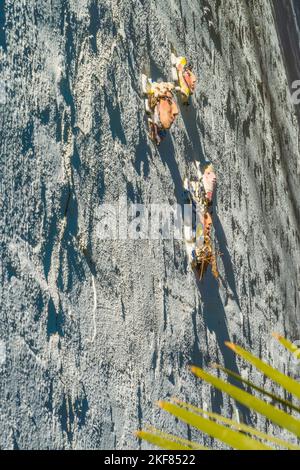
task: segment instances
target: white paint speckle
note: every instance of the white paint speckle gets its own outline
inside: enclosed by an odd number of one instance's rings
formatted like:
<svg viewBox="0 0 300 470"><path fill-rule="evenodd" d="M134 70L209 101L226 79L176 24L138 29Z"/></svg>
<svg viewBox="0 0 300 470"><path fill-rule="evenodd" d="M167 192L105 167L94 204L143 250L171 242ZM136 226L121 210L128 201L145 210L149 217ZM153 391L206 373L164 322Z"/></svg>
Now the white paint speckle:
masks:
<svg viewBox="0 0 300 470"><path fill-rule="evenodd" d="M0 366L4 365L6 361L6 346L4 341L2 340L0 340Z"/></svg>
<svg viewBox="0 0 300 470"><path fill-rule="evenodd" d="M6 104L6 89L4 81L1 80L0 83L0 105L2 105Z"/></svg>

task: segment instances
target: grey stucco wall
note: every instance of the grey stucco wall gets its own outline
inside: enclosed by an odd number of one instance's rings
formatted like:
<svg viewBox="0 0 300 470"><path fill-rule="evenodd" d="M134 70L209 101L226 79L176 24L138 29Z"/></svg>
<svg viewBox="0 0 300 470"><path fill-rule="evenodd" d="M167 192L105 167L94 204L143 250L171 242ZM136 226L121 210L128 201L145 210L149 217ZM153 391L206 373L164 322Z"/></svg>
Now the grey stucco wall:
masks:
<svg viewBox="0 0 300 470"><path fill-rule="evenodd" d="M133 449L150 447L134 438L133 432L148 423L209 444L209 440L180 424L154 406L155 401L175 395L200 406L235 416L235 404L195 379L187 368L190 363L205 367L215 361L246 375L246 367L223 345L225 340L233 340L285 370L284 362L297 374L269 334L275 330L294 340L299 337L299 129L269 0L156 1L152 0L52 0L16 1L6 0L1 2L0 43L1 92L0 113L1 197L0 448L68 448ZM137 203L182 203L182 179L188 174L192 160L211 159L219 179L214 220L216 245L223 254L218 263L222 278L219 284L209 275L198 285L188 265L183 241L116 240L99 241L97 210L102 203L117 204L120 198ZM200 81L190 107L184 110L158 151L147 138L139 77L144 66L150 67L153 78L170 79L169 42L191 59ZM249 378L276 390L269 382L250 369ZM264 428L264 420L246 413L245 419Z"/></svg>

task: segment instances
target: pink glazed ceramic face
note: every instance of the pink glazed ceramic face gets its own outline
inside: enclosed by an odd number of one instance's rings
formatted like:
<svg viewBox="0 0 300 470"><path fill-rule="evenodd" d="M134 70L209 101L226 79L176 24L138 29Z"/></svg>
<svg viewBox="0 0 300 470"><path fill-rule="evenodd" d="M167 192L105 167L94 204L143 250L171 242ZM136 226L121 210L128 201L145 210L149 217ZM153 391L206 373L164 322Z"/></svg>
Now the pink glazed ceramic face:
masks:
<svg viewBox="0 0 300 470"><path fill-rule="evenodd" d="M210 202L212 199L216 184L216 176L214 172L213 167L212 165L208 165L205 170L203 177L203 182L205 191L208 198Z"/></svg>
<svg viewBox="0 0 300 470"><path fill-rule="evenodd" d="M168 91L165 96L161 96L159 103L159 115L161 123L164 129L169 129L172 125L176 118L179 112L177 105L173 97L171 92Z"/></svg>
<svg viewBox="0 0 300 470"><path fill-rule="evenodd" d="M185 69L184 65L183 64L179 64L177 68L179 73L179 78L180 76L181 81L184 80L186 84L189 89L191 94L195 91L196 83L197 80L195 75L191 70L187 68Z"/></svg>
<svg viewBox="0 0 300 470"><path fill-rule="evenodd" d="M195 91L196 81L196 77L194 73L192 71L188 70L183 73L183 76L186 82L192 93Z"/></svg>

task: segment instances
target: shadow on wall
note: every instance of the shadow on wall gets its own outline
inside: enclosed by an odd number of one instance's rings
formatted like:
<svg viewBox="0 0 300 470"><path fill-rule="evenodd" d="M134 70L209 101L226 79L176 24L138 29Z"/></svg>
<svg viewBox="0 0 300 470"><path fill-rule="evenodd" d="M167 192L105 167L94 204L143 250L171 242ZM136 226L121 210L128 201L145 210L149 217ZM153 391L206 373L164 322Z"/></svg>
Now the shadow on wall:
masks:
<svg viewBox="0 0 300 470"><path fill-rule="evenodd" d="M197 113L195 108L193 105L192 100L190 106L182 105L180 102L180 98L178 99L180 110L180 114L184 123L185 128L189 139L189 143L190 143L192 147L191 151L187 152L186 159L188 163L192 163L194 161L200 161L201 164L204 164L206 160L204 154L201 141L199 135L199 131L197 125Z"/></svg>
<svg viewBox="0 0 300 470"><path fill-rule="evenodd" d="M219 291L219 283L213 277L209 269L202 282L196 282L203 304L203 315L204 321L210 332L214 332L219 349L222 355L225 367L238 374L239 372L235 354L225 345L226 341L231 341L227 325L225 309ZM144 175L149 174L149 156L152 155L154 160L159 157L163 164L168 167L174 186L174 191L177 203L183 204L183 182L177 162L174 144L170 133L168 132L166 137L158 148L148 146L147 141L144 133L140 131L140 138L136 153L135 167L140 175L142 163L144 164ZM201 125L199 115L192 102L188 107L181 104L179 97L178 102L187 137L185 147L185 153L184 158L189 166L195 161L199 161L202 165L206 160L203 150L200 133ZM238 307L240 307L235 281L233 268L224 231L216 213L214 219L215 234L220 250L223 254L223 259L227 281ZM166 81L166 78L155 62L150 57L149 75L154 81L161 80ZM221 412L223 398L220 392L212 392L212 406L214 411ZM191 357L194 364L203 364L203 359L196 339ZM244 422L251 422L249 411L244 406L236 405ZM195 338L198 338L197 332L196 311L193 319ZM243 388L239 382L229 377L229 382L239 387Z"/></svg>
<svg viewBox="0 0 300 470"><path fill-rule="evenodd" d="M219 283L213 276L209 267L203 281L197 281L197 286L200 293L203 304L203 319L209 331L215 333L217 343L222 354L225 367L238 374L239 372L235 355L224 343L231 340L227 326L225 309L219 291ZM192 155L188 155L188 164L195 160L203 164L206 160L204 155L197 125L197 113L195 109L192 105L188 106L180 105L181 114L189 139L193 146L192 151ZM218 215L214 211L213 218L213 223L216 241L222 255L222 260L224 265L226 280L232 292L235 302L240 310L240 304L237 292L233 267L227 245L226 237ZM212 404L214 411L221 412L222 398L222 394L218 392L212 394ZM249 411L243 406L236 404L244 421L251 422ZM233 379L229 378L229 382L239 387L243 388L239 382ZM200 353L198 358L195 356L196 363L201 357ZM213 205L216 207L216 200Z"/></svg>
<svg viewBox="0 0 300 470"><path fill-rule="evenodd" d="M183 201L183 192L184 190L182 178L179 169L175 156L175 149L170 135L168 132L167 136L159 147L158 147L156 152L157 158L160 158L163 163L168 166L174 186L174 191L177 203L182 205Z"/></svg>
<svg viewBox="0 0 300 470"><path fill-rule="evenodd" d="M203 302L203 318L206 325L210 332L214 332L221 354L222 354L225 367L240 375L236 360L236 356L225 344L226 341L231 341L231 340L227 326L225 311L219 291L219 284L212 274L209 269L202 281L197 283L198 288ZM212 394L212 407L215 412L221 413L222 400L222 394L218 392L219 393ZM251 418L249 410L236 402L236 406L239 411L243 421L247 423L251 423ZM228 382L244 390L245 390L241 383L232 378L228 377Z"/></svg>
<svg viewBox="0 0 300 470"><path fill-rule="evenodd" d="M213 278L210 268L202 282L197 282L197 286L200 293L203 304L203 315L204 321L209 331L214 332L216 337L217 342L222 355L225 367L238 374L239 372L235 355L225 344L226 341L231 341L226 321L226 315L222 300L219 291L219 282ZM175 195L178 203L182 203L183 193L183 188L182 181L178 166L176 162L174 145L169 134L157 151L163 163L167 164L174 183ZM215 235L220 249L223 254L223 261L226 275L226 279L233 294L238 307L240 307L235 281L233 268L230 256L227 247L227 241L220 220L216 214L214 214L214 223ZM197 155L202 163L205 161L196 123L196 113L194 109L194 114L183 118L190 138L195 142L193 155L196 159L195 150L197 145L199 151ZM217 391L212 391L212 404L213 410L220 413L223 399L221 393ZM249 410L237 403L236 406L239 411L243 421L250 423L251 421ZM194 347L193 357L194 363L199 363L202 359L199 349ZM229 378L229 382L243 389L240 383L233 379ZM193 319L195 334L197 338L196 324Z"/></svg>
<svg viewBox="0 0 300 470"><path fill-rule="evenodd" d="M117 100L114 104L113 95L109 96L104 88L105 105L106 105L110 123L110 127L113 140L117 137L123 145L127 144L126 138L121 120L121 110ZM113 84L114 96L117 96L116 85L115 80L113 74L111 74L110 79L111 83Z"/></svg>
<svg viewBox="0 0 300 470"><path fill-rule="evenodd" d="M198 289L200 293L203 304L203 318L206 325L210 332L214 332L219 349L223 357L224 366L227 368L240 375L236 360L236 355L224 344L231 341L230 335L227 326L226 314L222 300L219 291L219 281L214 278L209 268L203 280L197 282ZM230 255L228 250L226 237L220 220L215 210L213 216L213 224L216 243L216 247L220 250L225 272L225 280L232 292L234 300L240 310L240 304L237 292L233 267ZM221 393L212 394L212 403L213 409L217 412L221 413L222 397ZM251 423L251 417L248 409L236 402L237 407L243 420L248 423ZM228 382L244 390L244 388L241 383L229 377ZM216 207L217 191L214 196L214 207Z"/></svg>
<svg viewBox="0 0 300 470"><path fill-rule="evenodd" d="M233 299L236 303L239 309L241 310L240 304L237 292L234 273L233 266L230 255L228 250L227 241L224 231L219 218L215 211L213 214L213 222L215 237L217 241L217 245L221 253L221 256L224 267L225 273L226 282L227 282L231 290L233 295Z"/></svg>
<svg viewBox="0 0 300 470"><path fill-rule="evenodd" d="M77 397L74 403L69 395L63 394L61 403L58 409L58 416L60 420L62 430L66 435L70 444L73 444L74 431L73 431L75 423L79 430L85 425L86 421L87 414L89 410L89 405L85 391L84 386L80 385L84 394L83 396Z"/></svg>
<svg viewBox="0 0 300 470"><path fill-rule="evenodd" d="M5 15L5 1L3 0L0 4L0 47L2 47L5 53L7 50L7 46L5 30L6 27L5 22L6 22Z"/></svg>
<svg viewBox="0 0 300 470"><path fill-rule="evenodd" d="M139 129L139 137L138 142L139 142L136 148L135 155L135 160L134 165L135 169L140 176L143 170L143 175L146 179L149 175L149 157L151 154L151 148L149 147L146 135ZM146 118L144 124L146 128L147 125Z"/></svg>

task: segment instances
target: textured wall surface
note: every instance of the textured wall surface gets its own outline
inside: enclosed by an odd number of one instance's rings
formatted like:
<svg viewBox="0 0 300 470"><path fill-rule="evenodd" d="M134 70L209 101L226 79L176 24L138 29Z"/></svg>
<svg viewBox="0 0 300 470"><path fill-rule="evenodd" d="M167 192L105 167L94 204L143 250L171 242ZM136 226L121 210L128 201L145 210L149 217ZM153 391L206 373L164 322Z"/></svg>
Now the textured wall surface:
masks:
<svg viewBox="0 0 300 470"><path fill-rule="evenodd" d="M299 127L273 14L273 3L268 0L100 0L2 0L0 6L0 115L1 195L0 444L0 448L43 449L72 448L133 449L150 447L136 439L132 432L148 423L209 444L210 440L188 429L157 408L154 402L174 395L197 405L235 416L236 405L193 377L188 368L189 363L207 367L212 361L221 363L276 391L273 385L234 357L223 342L232 339L284 370L284 363L297 374L269 334L275 330L294 340L299 339ZM216 245L223 254L219 261L221 280L218 284L210 274L198 285L187 263L184 242L171 240L100 240L97 234L99 206L104 203L117 204L120 198L137 203L182 203L182 179L189 174L192 160L211 159L219 179L214 220ZM147 137L139 80L143 67L149 67L153 78L170 79L170 43L191 59L200 81L190 107L184 110L158 151ZM243 418L264 429L265 422L247 413Z"/></svg>

